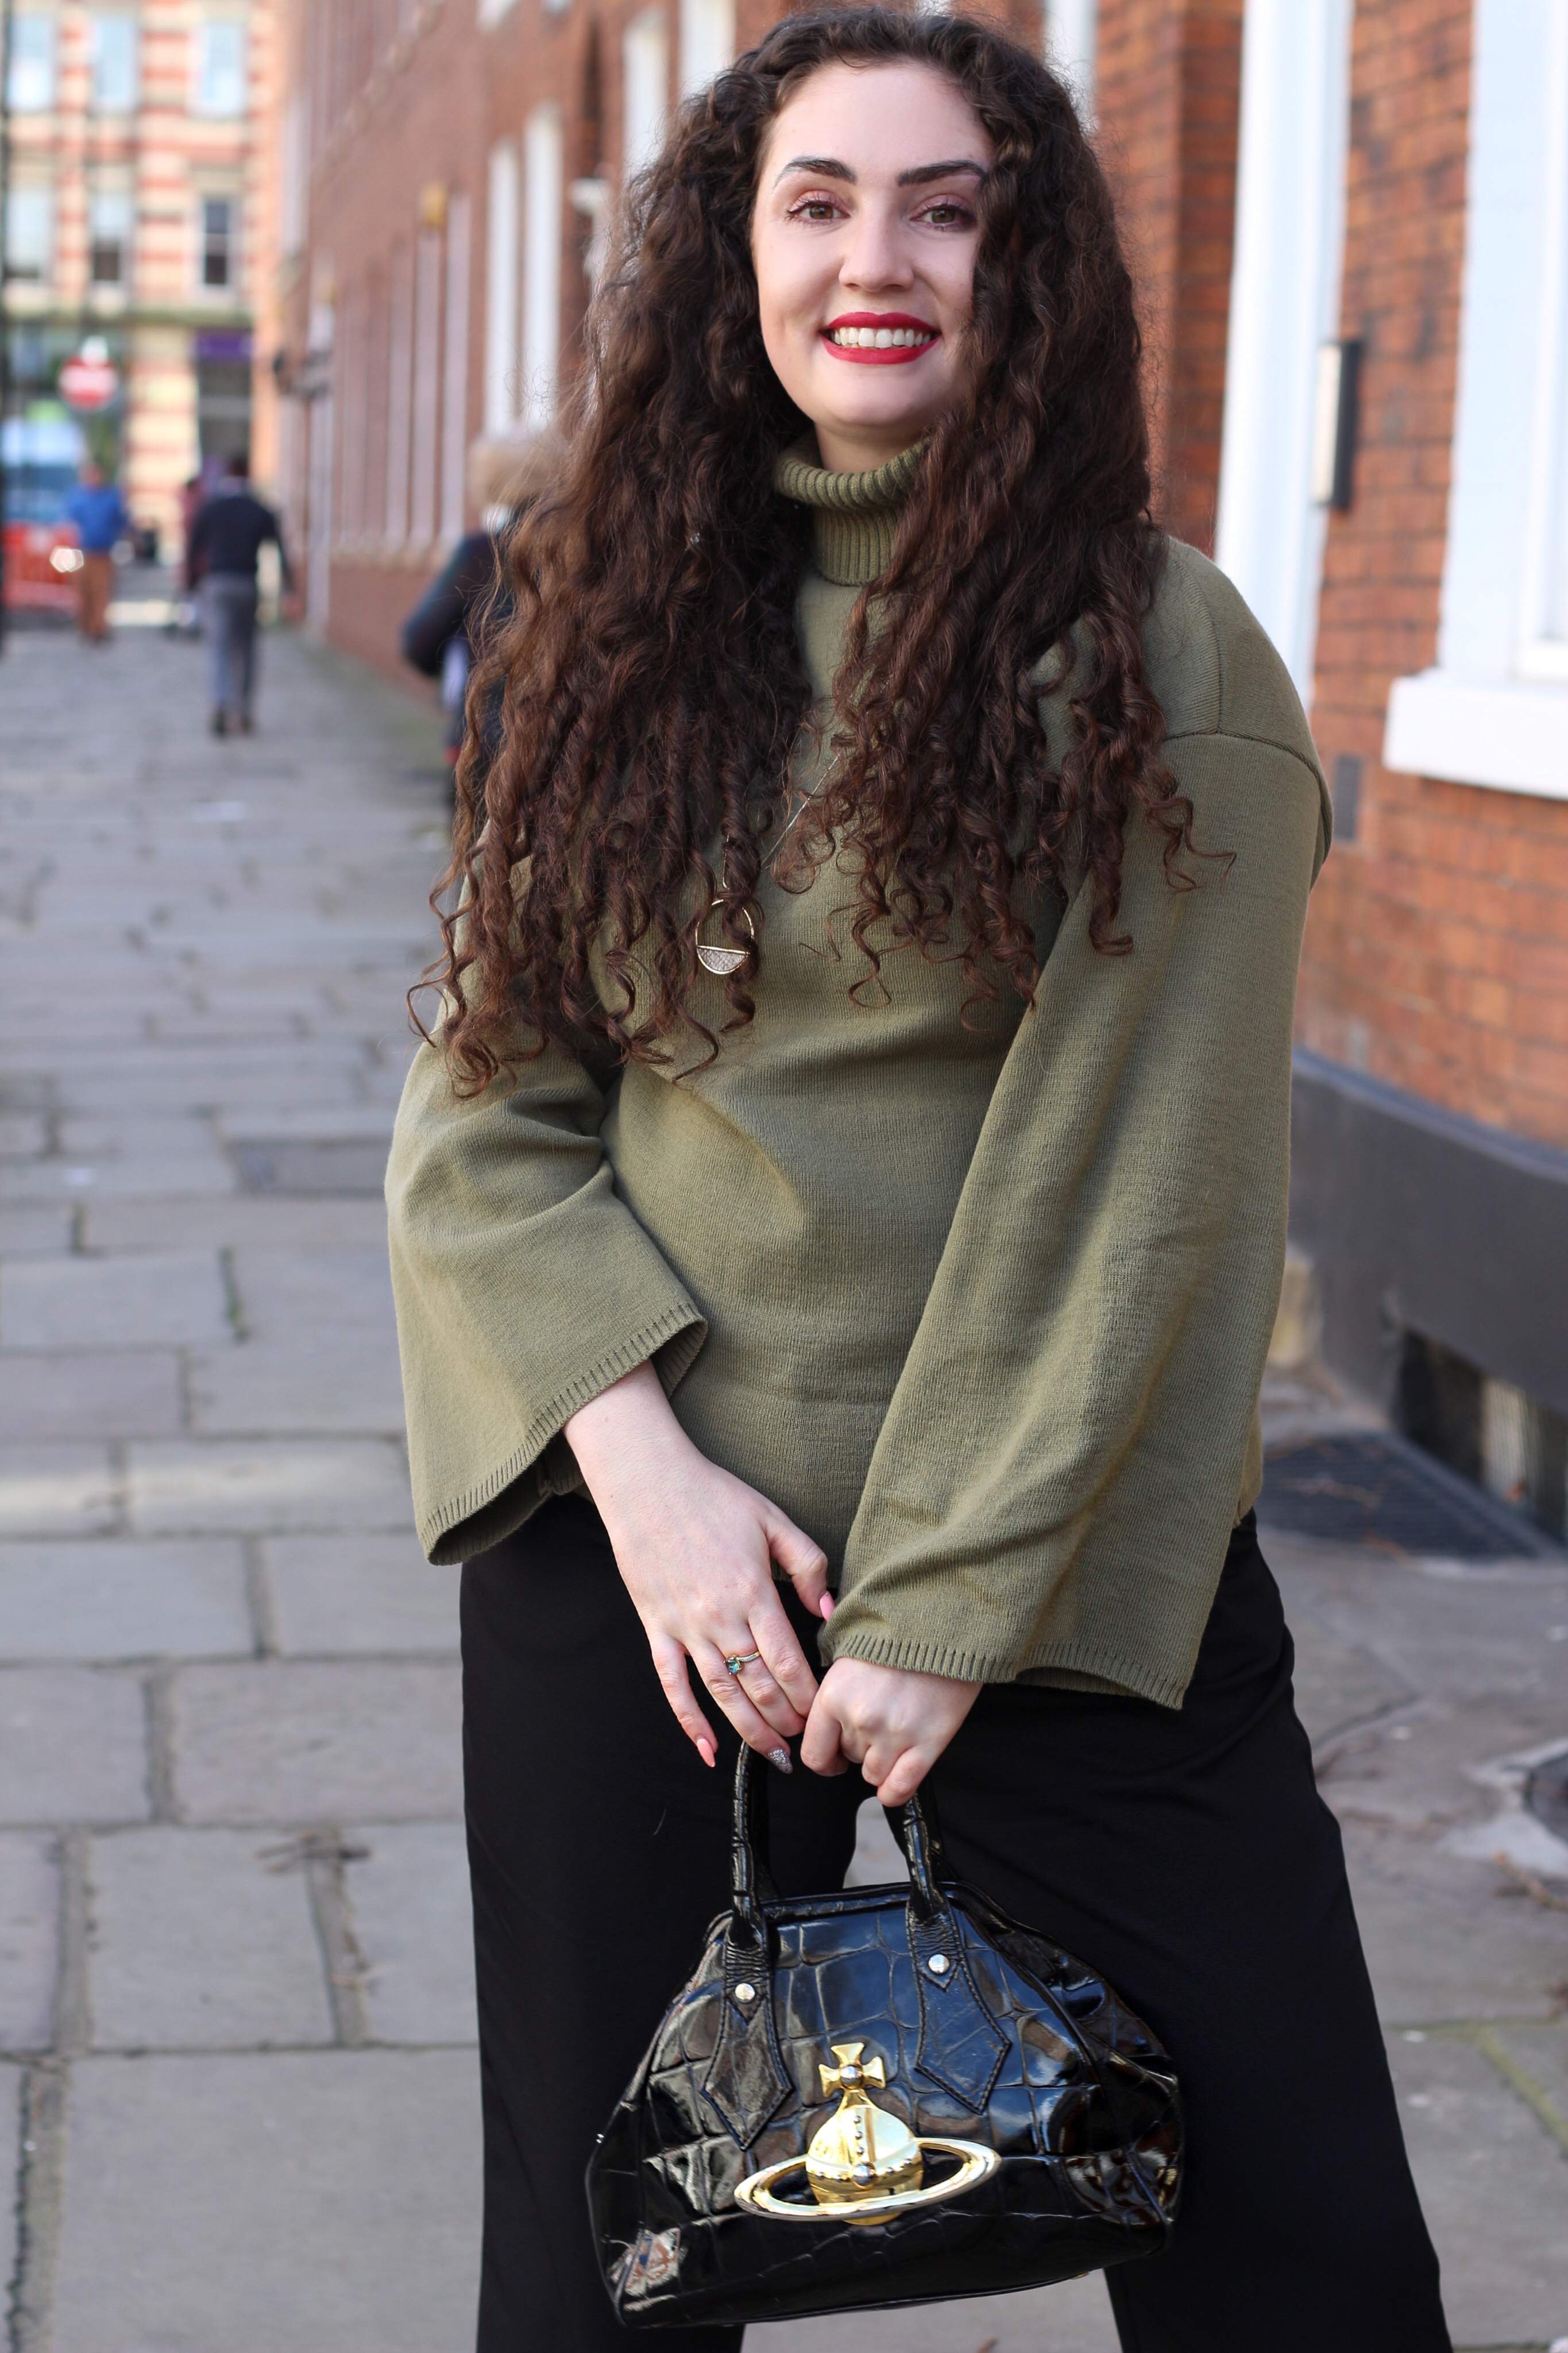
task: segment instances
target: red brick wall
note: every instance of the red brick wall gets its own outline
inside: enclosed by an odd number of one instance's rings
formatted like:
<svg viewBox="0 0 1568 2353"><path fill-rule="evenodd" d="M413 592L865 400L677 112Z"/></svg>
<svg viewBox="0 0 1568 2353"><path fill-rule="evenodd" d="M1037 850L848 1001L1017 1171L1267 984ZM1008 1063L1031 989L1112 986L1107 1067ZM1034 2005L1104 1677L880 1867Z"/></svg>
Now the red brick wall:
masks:
<svg viewBox="0 0 1568 2353"><path fill-rule="evenodd" d="M1101 152L1115 188L1136 279L1147 350L1157 514L1173 534L1212 553L1218 482L1232 255L1244 0L1100 0L1098 87Z"/></svg>
<svg viewBox="0 0 1568 2353"><path fill-rule="evenodd" d="M1391 681L1436 660L1450 470L1464 228L1471 16L1469 0L1360 0L1355 22L1342 331L1367 343L1353 505L1331 520L1321 613L1313 725L1327 767L1342 753L1363 760L1358 840L1337 848L1314 894L1298 1008L1302 1042L1447 1107L1527 1135L1568 1145L1568 804L1391 774L1378 764Z"/></svg>

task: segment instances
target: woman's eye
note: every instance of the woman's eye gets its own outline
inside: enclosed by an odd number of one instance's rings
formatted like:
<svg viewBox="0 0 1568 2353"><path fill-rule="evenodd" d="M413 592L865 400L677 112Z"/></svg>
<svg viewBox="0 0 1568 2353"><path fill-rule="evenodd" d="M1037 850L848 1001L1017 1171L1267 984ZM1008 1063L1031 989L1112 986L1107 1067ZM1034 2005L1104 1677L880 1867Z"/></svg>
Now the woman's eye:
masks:
<svg viewBox="0 0 1568 2353"><path fill-rule="evenodd" d="M942 200L927 207L921 216L929 224L942 228L971 226L974 217L968 208L954 201Z"/></svg>
<svg viewBox="0 0 1568 2353"><path fill-rule="evenodd" d="M789 210L789 218L819 222L830 220L837 216L838 208L833 199L826 196L810 196L800 201Z"/></svg>

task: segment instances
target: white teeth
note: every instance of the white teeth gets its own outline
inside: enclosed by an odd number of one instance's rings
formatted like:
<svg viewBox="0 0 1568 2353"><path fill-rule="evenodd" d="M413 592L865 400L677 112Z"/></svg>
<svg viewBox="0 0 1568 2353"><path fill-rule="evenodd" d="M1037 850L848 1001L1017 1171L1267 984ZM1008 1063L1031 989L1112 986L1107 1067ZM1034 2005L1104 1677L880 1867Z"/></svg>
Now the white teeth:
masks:
<svg viewBox="0 0 1568 2353"><path fill-rule="evenodd" d="M921 329L845 326L830 330L831 337L843 348L922 348L934 339L933 332Z"/></svg>

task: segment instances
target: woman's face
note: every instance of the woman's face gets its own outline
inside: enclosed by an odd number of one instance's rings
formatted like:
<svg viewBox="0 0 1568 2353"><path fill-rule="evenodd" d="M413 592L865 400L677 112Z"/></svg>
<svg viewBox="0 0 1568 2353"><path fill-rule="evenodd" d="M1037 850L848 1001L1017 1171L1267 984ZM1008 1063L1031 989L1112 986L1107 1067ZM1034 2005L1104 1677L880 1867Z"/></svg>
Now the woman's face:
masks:
<svg viewBox="0 0 1568 2353"><path fill-rule="evenodd" d="M868 67L831 64L814 72L779 111L763 153L752 235L764 345L773 366L791 398L815 423L823 465L837 472L873 469L920 439L968 390L962 340L972 310L974 261L980 236L978 189L994 159L993 144L963 94L945 75L922 64L900 62Z"/></svg>

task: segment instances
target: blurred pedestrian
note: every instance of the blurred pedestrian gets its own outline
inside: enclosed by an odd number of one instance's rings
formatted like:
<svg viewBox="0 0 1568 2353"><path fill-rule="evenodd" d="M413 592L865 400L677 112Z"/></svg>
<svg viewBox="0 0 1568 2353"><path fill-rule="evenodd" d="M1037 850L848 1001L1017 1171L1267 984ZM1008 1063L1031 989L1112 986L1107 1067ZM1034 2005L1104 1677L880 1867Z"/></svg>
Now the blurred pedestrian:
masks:
<svg viewBox="0 0 1568 2353"><path fill-rule="evenodd" d="M210 663L212 733L220 738L232 730L252 733L258 603L258 559L263 544L277 545L285 593L293 593L293 576L276 513L251 492L247 459L237 455L227 461L227 473L197 511L186 541L184 572L187 592L199 591Z"/></svg>
<svg viewBox="0 0 1568 2353"><path fill-rule="evenodd" d="M63 515L77 530L82 563L77 576L79 631L86 641L99 644L108 637L108 611L113 587L115 546L132 534L132 520L120 489L97 461L89 458L80 467L77 484L65 501Z"/></svg>
<svg viewBox="0 0 1568 2353"><path fill-rule="evenodd" d="M477 445L469 464L470 487L484 516L482 526L460 538L445 568L407 617L401 634L404 658L425 675L438 681L445 713L444 751L454 771L465 743L468 680L484 646L496 642L511 617L513 604L502 561L507 536L552 480L561 462L561 445L552 434L540 434L529 442L485 441ZM492 696L480 722L481 754L487 757L499 739L499 700Z"/></svg>
<svg viewBox="0 0 1568 2353"><path fill-rule="evenodd" d="M1087 2144L1077 2092L999 2126L1086 2249L1113 2180L1171 2221L1168 2243L1107 2277L1123 2353L1448 2353L1436 2261L1414 2187L1336 1823L1316 1790L1279 1593L1258 1544L1259 1393L1285 1257L1293 998L1307 903L1332 822L1321 761L1285 665L1226 576L1154 524L1137 311L1107 180L1066 83L994 26L954 12L846 6L777 23L689 109L641 176L588 353L568 468L510 550L517 617L480 676L505 680L506 729L477 808L465 756L444 909L441 1025L410 1063L386 1179L416 1524L431 1558L460 1562L467 1794L486 2137L479 2353L618 2353L580 2183L598 2133L731 1893L728 1775L742 1740L772 1763L773 1855L786 1894L842 1883L862 1799L934 1792L955 1875L1111 1980L1173 2056L1189 2117L1181 2214L1156 2136ZM702 2294L706 2223L780 2142L724 2137L737 2108L763 2127L888 1985L892 1956L868 1937L862 1971L821 1972L814 2017L729 1979L723 2064L698 2046L668 2097L704 2108L701 2164L642 2169L657 2226L625 2245L616 2276L657 2326L670 2282ZM758 2293L834 2299L787 2222L757 2225ZM1004 2187L970 2210L1005 2287L1012 2260ZM662 2353L741 2353L739 2326L664 2328ZM935 2063L903 2111L950 2114ZM918 2004L960 1998L940 1953Z"/></svg>

